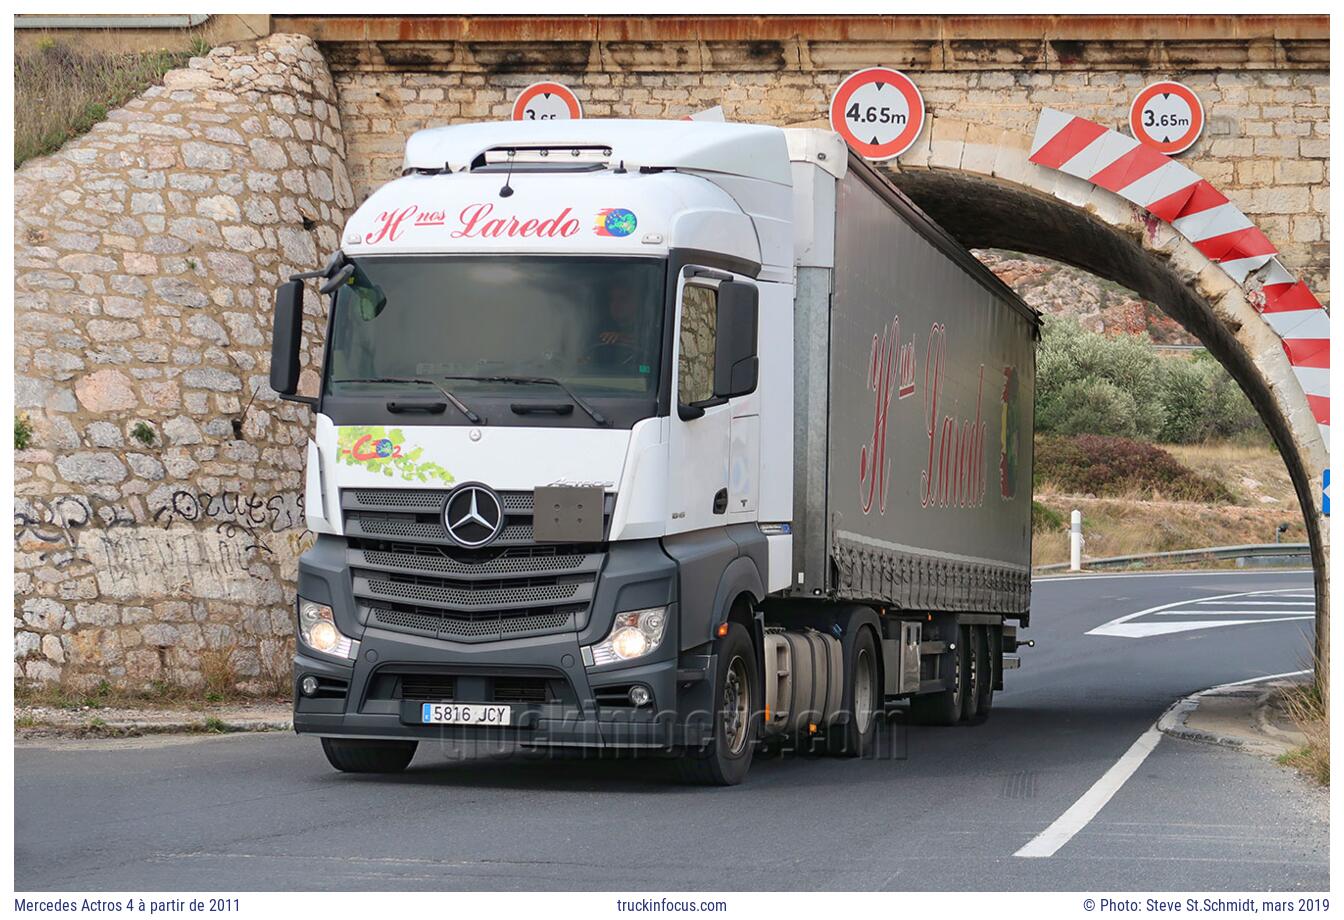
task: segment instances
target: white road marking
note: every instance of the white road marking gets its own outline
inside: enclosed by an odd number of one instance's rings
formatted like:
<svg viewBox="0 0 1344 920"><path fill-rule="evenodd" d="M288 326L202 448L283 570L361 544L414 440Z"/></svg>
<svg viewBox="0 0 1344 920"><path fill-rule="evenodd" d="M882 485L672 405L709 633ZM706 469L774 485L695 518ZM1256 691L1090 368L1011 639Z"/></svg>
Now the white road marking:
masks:
<svg viewBox="0 0 1344 920"><path fill-rule="evenodd" d="M1295 616L1274 615L1271 619L1249 619L1250 615L1277 614L1281 611L1233 610L1181 610L1192 604L1221 602L1244 603L1241 598L1272 598L1272 603L1279 604L1283 589L1233 593L1209 597L1176 601L1151 607L1119 617L1088 631L1086 635L1128 638L1145 638L1187 631L1248 624L1289 621L1299 619L1311 619L1315 616L1299 610L1285 611ZM1243 617L1238 619L1167 621L1137 623L1132 621L1150 614L1163 615L1167 610L1176 613L1195 613L1207 616L1223 616L1230 615Z"/></svg>
<svg viewBox="0 0 1344 920"><path fill-rule="evenodd" d="M1035 575L1032 579L1033 584L1039 583L1122 578L1139 579L1143 578L1196 577L1220 577L1250 575L1269 576L1311 574L1314 569L1306 568L1287 568L1264 571L1256 569L1153 572L1124 572L1054 575Z"/></svg>
<svg viewBox="0 0 1344 920"><path fill-rule="evenodd" d="M1260 600L1215 601L1211 600L1202 600L1193 602L1200 605L1211 604L1224 604L1230 606L1259 606L1314 607L1314 601L1293 601L1285 599L1258 601Z"/></svg>
<svg viewBox="0 0 1344 920"><path fill-rule="evenodd" d="M1156 612L1155 616L1258 616L1291 617L1302 619L1314 618L1314 613L1298 609L1292 610L1271 610L1257 609L1253 610L1231 609L1200 609L1196 610L1172 610Z"/></svg>
<svg viewBox="0 0 1344 920"><path fill-rule="evenodd" d="M1140 736L1112 767L1068 809L1047 828L1016 852L1015 856L1025 858L1046 858L1052 856L1091 821L1141 765L1160 740L1161 734L1155 723Z"/></svg>
<svg viewBox="0 0 1344 920"><path fill-rule="evenodd" d="M1013 856L1025 858L1047 858L1052 856L1081 830L1087 826L1143 763L1162 738L1156 721L1131 746L1090 788L1048 827L1016 852ZM1300 670L1225 683L1201 692L1198 696L1227 688L1264 681L1307 674L1309 670Z"/></svg>

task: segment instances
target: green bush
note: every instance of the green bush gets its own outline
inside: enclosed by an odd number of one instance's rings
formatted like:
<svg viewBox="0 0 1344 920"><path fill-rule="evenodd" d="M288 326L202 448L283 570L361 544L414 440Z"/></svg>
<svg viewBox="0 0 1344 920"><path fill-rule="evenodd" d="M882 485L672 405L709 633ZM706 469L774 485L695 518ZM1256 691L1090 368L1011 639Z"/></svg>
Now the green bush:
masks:
<svg viewBox="0 0 1344 920"><path fill-rule="evenodd" d="M25 415L15 415L14 432L15 450L26 450L32 442L34 430L31 422Z"/></svg>
<svg viewBox="0 0 1344 920"><path fill-rule="evenodd" d="M1207 354L1160 356L1142 336L1108 337L1085 330L1072 318L1059 317L1047 320L1038 350L1036 401L1038 431L1069 435L1092 434L1191 444L1214 438L1226 438L1264 430L1256 411L1217 360Z"/></svg>
<svg viewBox="0 0 1344 920"><path fill-rule="evenodd" d="M1038 408L1037 423L1039 430L1058 434L1075 435L1101 433L1114 436L1133 437L1138 434L1138 410L1134 399L1130 394L1107 379L1096 377L1086 377L1063 384L1056 397Z"/></svg>
<svg viewBox="0 0 1344 920"><path fill-rule="evenodd" d="M1042 436L1037 439L1035 453L1034 483L1038 485L1048 482L1068 493L1116 497L1139 496L1157 496L1169 500L1226 503L1234 500L1232 493L1219 481L1199 475L1182 464L1170 453L1152 444L1120 437L1082 435L1075 437Z"/></svg>
<svg viewBox="0 0 1344 920"><path fill-rule="evenodd" d="M1066 525L1066 520L1063 514L1033 499L1032 506L1032 527L1034 532L1053 532L1063 530Z"/></svg>

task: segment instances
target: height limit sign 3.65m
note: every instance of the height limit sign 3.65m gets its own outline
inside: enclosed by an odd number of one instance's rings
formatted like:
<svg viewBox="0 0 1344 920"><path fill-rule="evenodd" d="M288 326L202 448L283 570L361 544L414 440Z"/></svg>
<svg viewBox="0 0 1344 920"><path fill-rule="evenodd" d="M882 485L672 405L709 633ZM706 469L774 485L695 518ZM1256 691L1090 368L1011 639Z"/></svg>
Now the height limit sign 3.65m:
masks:
<svg viewBox="0 0 1344 920"><path fill-rule="evenodd" d="M830 109L830 124L857 153L870 160L887 160L897 157L912 145L922 129L925 116L924 102L918 89L910 79L899 71L874 67L855 72L842 81L832 97Z"/></svg>
<svg viewBox="0 0 1344 920"><path fill-rule="evenodd" d="M1149 85L1139 92L1132 104L1130 114L1130 128L1134 138L1147 146L1167 155L1173 155L1188 149L1198 139L1204 124L1204 113L1198 96L1186 85L1172 81L1162 81Z"/></svg>

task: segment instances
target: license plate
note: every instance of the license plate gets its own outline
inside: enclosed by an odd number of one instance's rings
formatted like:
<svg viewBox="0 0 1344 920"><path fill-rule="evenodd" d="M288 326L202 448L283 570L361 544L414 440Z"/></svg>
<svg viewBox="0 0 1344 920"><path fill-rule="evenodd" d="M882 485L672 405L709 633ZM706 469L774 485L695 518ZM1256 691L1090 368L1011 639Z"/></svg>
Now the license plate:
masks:
<svg viewBox="0 0 1344 920"><path fill-rule="evenodd" d="M505 705L488 705L445 703L423 703L421 713L421 723L426 724L493 725L506 726L511 724L512 707Z"/></svg>

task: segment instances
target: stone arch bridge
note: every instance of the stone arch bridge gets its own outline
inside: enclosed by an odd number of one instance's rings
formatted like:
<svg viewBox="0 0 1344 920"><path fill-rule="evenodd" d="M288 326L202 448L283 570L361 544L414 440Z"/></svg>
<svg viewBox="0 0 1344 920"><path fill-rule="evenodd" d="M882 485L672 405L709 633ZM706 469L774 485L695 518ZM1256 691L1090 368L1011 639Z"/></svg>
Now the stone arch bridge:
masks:
<svg viewBox="0 0 1344 920"><path fill-rule="evenodd" d="M200 675L176 644L197 650L245 635L283 636L293 587L277 557L278 507L293 517L307 411L274 401L263 375L269 285L332 246L344 214L399 169L405 136L428 125L509 117L512 96L530 82L555 78L575 88L588 117L676 118L719 104L729 120L822 127L830 94L846 73L873 64L902 69L919 84L931 118L921 137L892 169L892 179L968 246L1019 249L1070 263L1124 285L1157 304L1204 342L1248 392L1283 453L1302 506L1316 570L1320 653L1328 650L1327 519L1321 516L1320 475L1329 463L1320 405L1312 406L1257 298L1168 225L1098 184L1029 162L1042 111L1058 109L1110 128L1122 126L1134 93L1156 79L1179 79L1199 93L1208 118L1204 134L1179 161L1226 196L1273 243L1283 266L1328 304L1328 23L1326 17L957 17L442 17L252 16L248 27L270 36L215 49L51 157L27 164L16 174L19 409L32 415L37 444L17 456L20 667L38 681L77 675L82 660L130 681ZM99 575L96 560L150 555L167 571L162 592L142 579ZM159 457L129 438L135 421L146 421L160 438ZM245 677L267 672L263 642L243 651ZM261 574L259 596L230 586L228 572ZM167 335L176 347L160 354L129 339ZM192 565L213 570L203 597L190 574Z"/></svg>
<svg viewBox="0 0 1344 920"><path fill-rule="evenodd" d="M339 91L352 179L358 197L400 171L402 141L413 129L458 120L508 117L514 93L534 80L559 79L576 89L588 117L678 117L719 104L729 120L824 125L829 97L844 75L863 66L886 65L908 72L922 91L931 119L922 136L894 167L893 180L967 245L1022 250L1072 264L1128 287L1159 306L1201 340L1243 386L1280 446L1300 499L1318 576L1318 595L1325 604L1326 521L1320 514L1321 476L1328 463L1328 412L1313 411L1276 336L1250 295L1179 235L1111 191L1027 161L1042 109L1057 108L1110 127L1125 125L1131 100L1142 87L1158 79L1180 79L1199 93L1208 117L1205 132L1179 160L1233 201L1275 245L1283 261L1325 303L1328 297L1328 52L1326 19L1319 17L934 16L930 17L737 17L627 18L279 17L273 27L313 36L328 59Z"/></svg>

